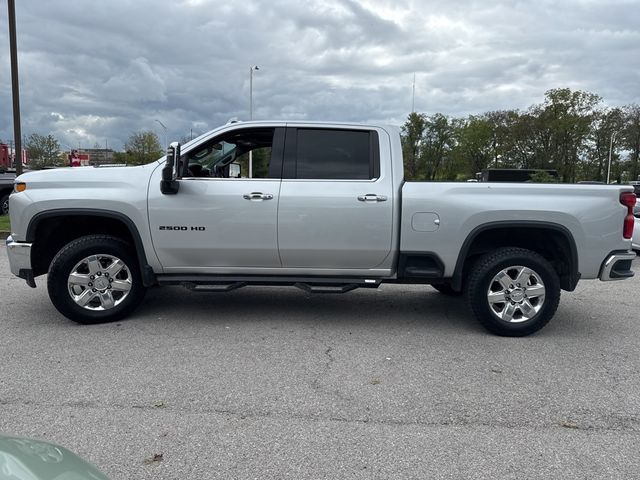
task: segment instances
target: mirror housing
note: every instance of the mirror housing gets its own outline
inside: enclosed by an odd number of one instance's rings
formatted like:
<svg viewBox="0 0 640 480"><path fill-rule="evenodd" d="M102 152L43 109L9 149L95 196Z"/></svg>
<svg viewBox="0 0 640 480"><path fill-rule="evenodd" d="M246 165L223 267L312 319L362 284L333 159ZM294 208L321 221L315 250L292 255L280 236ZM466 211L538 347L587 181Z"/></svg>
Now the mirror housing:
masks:
<svg viewBox="0 0 640 480"><path fill-rule="evenodd" d="M176 180L180 177L179 173L180 165L180 146L179 142L172 142L167 150L166 160L165 165L162 170L162 178L160 184L161 193L166 194L174 194L178 193L179 187L179 182Z"/></svg>

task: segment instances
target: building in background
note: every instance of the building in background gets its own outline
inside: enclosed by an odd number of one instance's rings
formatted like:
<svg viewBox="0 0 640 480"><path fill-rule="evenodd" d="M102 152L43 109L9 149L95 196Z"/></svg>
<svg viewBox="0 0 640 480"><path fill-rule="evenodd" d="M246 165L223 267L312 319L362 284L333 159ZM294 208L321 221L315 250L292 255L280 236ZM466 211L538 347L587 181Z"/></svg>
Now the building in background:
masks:
<svg viewBox="0 0 640 480"><path fill-rule="evenodd" d="M82 149L81 153L88 155L89 165L98 165L109 164L114 163L114 152L110 149L89 148L87 149Z"/></svg>
<svg viewBox="0 0 640 480"><path fill-rule="evenodd" d="M92 149L73 150L66 156L69 162L69 166L75 167L82 166L94 166L114 163L114 152L110 149L97 149Z"/></svg>

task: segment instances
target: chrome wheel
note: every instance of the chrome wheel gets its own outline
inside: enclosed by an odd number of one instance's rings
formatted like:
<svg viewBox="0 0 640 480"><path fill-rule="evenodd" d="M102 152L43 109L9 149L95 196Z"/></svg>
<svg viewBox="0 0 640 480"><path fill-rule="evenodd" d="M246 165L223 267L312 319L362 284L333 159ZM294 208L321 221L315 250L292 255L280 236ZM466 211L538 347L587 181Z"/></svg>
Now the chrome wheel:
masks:
<svg viewBox="0 0 640 480"><path fill-rule="evenodd" d="M490 282L487 297L491 312L500 320L511 323L524 322L534 317L543 306L545 298L545 286L539 274L530 268L522 266L510 266L499 271Z"/></svg>
<svg viewBox="0 0 640 480"><path fill-rule="evenodd" d="M98 311L111 309L122 303L129 294L132 287L132 275L126 264L120 259L114 256L105 254L89 255L75 265L68 277L67 285L69 294L74 302L79 306L89 310Z"/></svg>

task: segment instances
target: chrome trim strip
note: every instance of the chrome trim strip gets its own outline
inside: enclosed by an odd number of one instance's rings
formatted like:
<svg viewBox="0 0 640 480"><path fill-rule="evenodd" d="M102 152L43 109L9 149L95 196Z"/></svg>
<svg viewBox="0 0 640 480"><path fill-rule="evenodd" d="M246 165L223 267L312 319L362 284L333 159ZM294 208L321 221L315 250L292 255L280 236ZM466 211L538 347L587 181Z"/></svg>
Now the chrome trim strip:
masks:
<svg viewBox="0 0 640 480"><path fill-rule="evenodd" d="M611 278L611 272L616 262L622 260L633 260L636 256L636 252L627 252L623 253L618 253L610 255L603 264L599 277L600 281L608 281L621 280L627 277L615 278Z"/></svg>

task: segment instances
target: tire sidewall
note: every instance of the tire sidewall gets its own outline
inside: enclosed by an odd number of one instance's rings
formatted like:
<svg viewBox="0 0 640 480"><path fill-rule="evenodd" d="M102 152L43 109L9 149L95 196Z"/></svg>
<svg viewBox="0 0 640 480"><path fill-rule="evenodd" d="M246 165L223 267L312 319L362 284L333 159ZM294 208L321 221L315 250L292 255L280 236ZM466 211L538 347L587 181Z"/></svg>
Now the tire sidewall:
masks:
<svg viewBox="0 0 640 480"><path fill-rule="evenodd" d="M114 237L100 236L81 237L73 241L64 247L54 258L51 264L48 277L48 285L49 295L54 306L66 317L79 323L89 324L115 321L124 317L134 310L144 295L145 291L137 261L132 253L132 248L124 242ZM71 297L68 290L68 277L72 269L82 260L91 255L100 255L103 254L110 255L120 259L125 263L132 277L132 285L128 295L120 304L108 310L96 311L86 309L76 304Z"/></svg>

